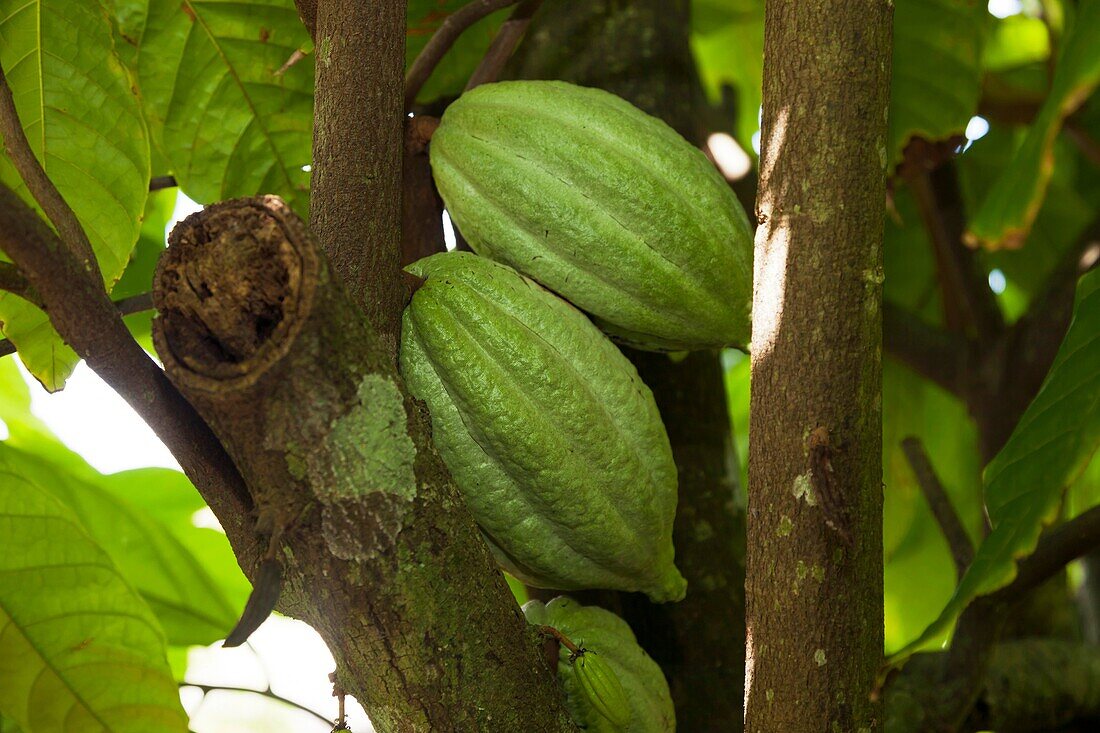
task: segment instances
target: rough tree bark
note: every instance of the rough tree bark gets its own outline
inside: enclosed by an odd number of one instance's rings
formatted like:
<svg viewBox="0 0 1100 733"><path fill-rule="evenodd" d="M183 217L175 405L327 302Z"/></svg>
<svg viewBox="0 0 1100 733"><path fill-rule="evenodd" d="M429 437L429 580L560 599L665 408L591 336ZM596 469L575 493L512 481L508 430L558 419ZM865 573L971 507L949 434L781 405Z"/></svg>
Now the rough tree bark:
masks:
<svg viewBox="0 0 1100 733"><path fill-rule="evenodd" d="M747 588L746 730L794 733L873 730L877 713L869 697L882 654L881 299L886 127L891 57L891 4L886 0L860 0L793 3L771 0L766 3L761 172L755 257Z"/></svg>
<svg viewBox="0 0 1100 733"><path fill-rule="evenodd" d="M550 671L538 654L539 641L529 629L429 440L425 414L405 392L389 354L330 268L302 223L278 199L246 199L215 205L185 220L174 230L156 277L154 339L171 380L214 428L248 482L257 511L256 531L270 541L271 558L282 564L284 583L279 609L314 625L334 654L341 686L362 701L378 731L481 730L573 731Z"/></svg>
<svg viewBox="0 0 1100 733"><path fill-rule="evenodd" d="M680 604L654 605L638 594L591 593L590 600L619 612L631 625L642 644L661 666L671 686L680 731L734 731L741 730L744 650L744 513L737 503L737 458L732 446L723 375L717 352L696 352L677 364L666 355L627 351L646 383L653 391L672 444L679 475L679 501L674 532L678 566L688 581L688 595ZM689 140L702 144L708 113L689 44L690 20L687 0L597 0L581 6L548 2L536 16L509 72L525 78L555 78L608 89L669 123Z"/></svg>

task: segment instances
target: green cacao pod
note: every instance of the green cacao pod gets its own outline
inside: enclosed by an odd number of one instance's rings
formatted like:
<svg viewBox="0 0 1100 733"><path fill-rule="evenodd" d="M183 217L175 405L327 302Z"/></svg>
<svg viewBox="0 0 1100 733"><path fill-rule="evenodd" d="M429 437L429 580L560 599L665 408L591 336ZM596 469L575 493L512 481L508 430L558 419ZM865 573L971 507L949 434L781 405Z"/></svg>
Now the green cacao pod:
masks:
<svg viewBox="0 0 1100 733"><path fill-rule="evenodd" d="M585 650L574 656L572 661L578 690L588 707L606 720L617 731L623 730L630 722L633 714L624 690L616 674L609 664L595 650Z"/></svg>
<svg viewBox="0 0 1100 733"><path fill-rule="evenodd" d="M403 316L400 365L411 393L428 404L435 443L502 566L530 585L567 589L598 588L644 592L657 602L681 599L687 585L673 563L672 527L676 504L676 472L667 436L650 392L628 360L582 313L513 269L471 254L456 252L430 256L407 269L424 280Z"/></svg>
<svg viewBox="0 0 1100 733"><path fill-rule="evenodd" d="M594 606L583 606L566 597L559 597L546 604L531 600L522 608L529 623L554 627L576 644L588 650L571 662L572 655L564 646L559 653L558 675L566 692L567 703L575 721L589 730L600 733L672 733L675 729L675 713L668 686L661 669L638 644L628 624L613 613ZM584 689L582 676L586 669L578 666L578 662L593 655L614 674L623 692L630 713L621 712L615 721L591 703Z"/></svg>
<svg viewBox="0 0 1100 733"><path fill-rule="evenodd" d="M434 178L451 216L475 252L506 264L546 286L590 314L611 337L638 348L666 351L748 345L752 281L752 233L745 214L726 182L704 155L662 122L606 91L553 81L517 81L483 85L463 94L445 113L431 141L430 155Z"/></svg>

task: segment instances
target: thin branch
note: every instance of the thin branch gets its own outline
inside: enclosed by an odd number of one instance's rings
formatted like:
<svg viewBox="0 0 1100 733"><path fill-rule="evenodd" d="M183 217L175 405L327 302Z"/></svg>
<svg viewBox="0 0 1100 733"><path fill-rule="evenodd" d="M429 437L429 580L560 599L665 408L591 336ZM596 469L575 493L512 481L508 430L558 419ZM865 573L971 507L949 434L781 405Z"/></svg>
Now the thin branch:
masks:
<svg viewBox="0 0 1100 733"><path fill-rule="evenodd" d="M265 690L260 690L244 687L220 685L212 685L182 681L177 685L181 688L195 688L201 690L204 695L213 692L218 691L253 694L273 700L309 714L327 726L333 726L333 721L324 715L309 707L278 695L269 688Z"/></svg>
<svg viewBox="0 0 1100 733"><path fill-rule="evenodd" d="M150 178L149 189L151 192L169 188L177 187L178 183L174 176L167 175L169 176L161 176Z"/></svg>
<svg viewBox="0 0 1100 733"><path fill-rule="evenodd" d="M887 301L883 305L883 337L885 351L917 373L955 395L962 395L962 376L966 351L966 344L961 337L926 323L916 315Z"/></svg>
<svg viewBox="0 0 1100 733"><path fill-rule="evenodd" d="M405 110L411 109L420 91L440 61L465 30L475 23L494 12L514 4L518 0L474 0L448 16L428 41L406 73L405 82Z"/></svg>
<svg viewBox="0 0 1100 733"><path fill-rule="evenodd" d="M912 435L904 439L901 444L903 450L929 506L947 541L955 564L957 576L961 578L973 559L974 547L944 487L938 477L920 440Z"/></svg>
<svg viewBox="0 0 1100 733"><path fill-rule="evenodd" d="M152 293L143 293L113 302L120 316L125 316L146 311L153 309ZM0 340L0 358L13 354L18 350L10 340ZM0 280L2 280L4 265L9 263L0 263ZM36 306L42 307L41 303L32 301ZM1 281L0 289L6 289ZM36 299L37 295L33 293L33 288L29 288Z"/></svg>
<svg viewBox="0 0 1100 733"><path fill-rule="evenodd" d="M503 23L481 62L471 76L465 88L468 90L485 83L496 81L506 63L511 57L530 24L532 18L542 4L542 0L521 0L509 18Z"/></svg>
<svg viewBox="0 0 1100 733"><path fill-rule="evenodd" d="M944 302L945 318L950 329L976 336L981 343L989 343L1002 333L1005 326L1002 314L993 293L976 260L974 252L964 245L965 215L955 169L952 164L945 164L930 172L913 171L907 179L933 246Z"/></svg>
<svg viewBox="0 0 1100 733"><path fill-rule="evenodd" d="M4 146L13 165L37 202L57 230L61 239L81 264L83 270L101 279L98 263L86 234L75 214L49 178L34 153L26 136L17 112L11 90L2 68L0 68L0 134L4 141Z"/></svg>

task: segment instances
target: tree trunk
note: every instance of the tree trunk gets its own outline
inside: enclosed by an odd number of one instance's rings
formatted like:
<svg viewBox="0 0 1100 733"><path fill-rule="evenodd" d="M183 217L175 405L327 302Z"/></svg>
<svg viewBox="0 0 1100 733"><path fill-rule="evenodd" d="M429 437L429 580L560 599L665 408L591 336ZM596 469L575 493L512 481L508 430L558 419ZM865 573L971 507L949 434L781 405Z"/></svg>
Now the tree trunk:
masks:
<svg viewBox="0 0 1100 733"><path fill-rule="evenodd" d="M740 697L744 679L744 516L737 490L737 458L732 445L722 370L717 352L698 352L677 363L666 355L627 351L645 382L652 389L672 444L679 475L679 501L674 531L677 565L688 580L688 594L682 602L668 605L653 604L638 594L593 593L583 597L619 612L630 623L643 646L663 668L672 692L680 731L740 731L744 715ZM689 44L690 20L687 0L600 0L582 4L546 3L535 17L510 71L523 78L553 78L608 89L664 120L696 144L703 142L708 114Z"/></svg>
<svg viewBox="0 0 1100 733"><path fill-rule="evenodd" d="M874 730L877 716L870 695L882 654L881 299L886 126L891 58L891 4L885 0L858 0L797 3L769 0L766 6L762 151L755 258L749 470L746 731L818 732Z"/></svg>
<svg viewBox="0 0 1100 733"><path fill-rule="evenodd" d="M405 392L391 360L300 221L276 199L244 199L211 206L177 225L157 272L154 338L168 375L223 441L250 487L257 511L256 532L270 541L269 561L281 564L283 581L280 610L310 623L322 635L336 659L340 684L363 703L378 731L494 730L573 731L552 675L539 653L539 640L528 628L428 437L426 415Z"/></svg>

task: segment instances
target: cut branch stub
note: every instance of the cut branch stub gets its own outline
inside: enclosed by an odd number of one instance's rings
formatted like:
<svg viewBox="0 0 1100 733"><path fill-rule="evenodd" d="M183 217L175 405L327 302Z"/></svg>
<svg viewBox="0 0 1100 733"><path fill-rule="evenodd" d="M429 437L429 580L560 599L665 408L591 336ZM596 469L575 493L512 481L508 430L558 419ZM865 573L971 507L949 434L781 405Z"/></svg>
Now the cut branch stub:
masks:
<svg viewBox="0 0 1100 733"><path fill-rule="evenodd" d="M417 491L412 462L416 452L406 431L405 402L394 375L376 355L375 339L351 301L331 276L303 223L276 197L227 201L188 218L173 231L157 272L155 300L160 316L154 325L154 340L168 373L213 426L245 473L260 479L251 483L263 530L279 531L311 501L319 503L323 530L331 551L343 559L364 559L391 542L392 536L371 538L363 529L371 527L388 536L398 531ZM371 454L377 440L393 453L383 458ZM393 418L392 424L376 422L381 414Z"/></svg>
<svg viewBox="0 0 1100 733"><path fill-rule="evenodd" d="M219 203L183 221L172 233L156 274L154 341L170 379L209 422L245 477L256 505L255 531L270 541L284 570L279 610L313 624L333 652L343 686L369 709L376 730L487 730L567 731L573 729L556 688L476 527L431 444L425 415L408 395L376 333L330 269L320 249L301 221L276 197L261 197ZM441 663L456 671L438 675Z"/></svg>

